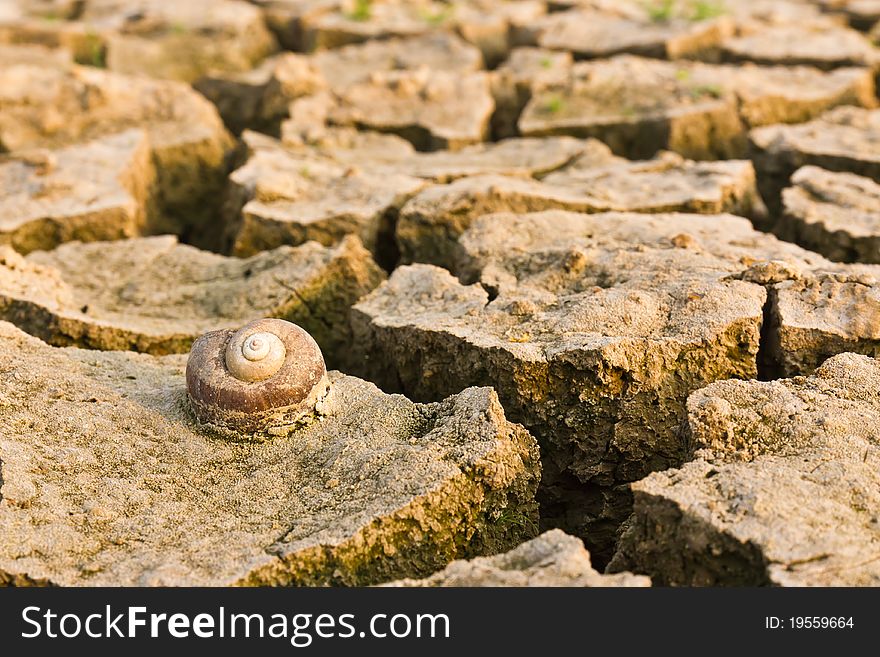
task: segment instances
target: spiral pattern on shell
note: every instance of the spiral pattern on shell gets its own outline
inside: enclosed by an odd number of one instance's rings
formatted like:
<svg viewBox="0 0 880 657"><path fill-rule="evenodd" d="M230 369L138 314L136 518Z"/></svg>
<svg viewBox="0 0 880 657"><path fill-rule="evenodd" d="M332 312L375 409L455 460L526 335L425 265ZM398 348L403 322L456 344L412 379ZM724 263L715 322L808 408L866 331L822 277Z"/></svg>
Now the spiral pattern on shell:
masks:
<svg viewBox="0 0 880 657"><path fill-rule="evenodd" d="M329 381L320 348L308 333L293 323L277 319L262 319L250 323L238 330L222 330L206 333L194 342L186 366L187 393L193 412L200 421L244 434L275 433L303 422L316 413L319 406L329 392Z"/></svg>
<svg viewBox="0 0 880 657"><path fill-rule="evenodd" d="M241 329L233 335L226 348L225 361L227 368L232 375L241 380L253 382L265 380L275 374L284 364L286 357L286 348L283 341L273 333L265 332L249 333Z"/></svg>

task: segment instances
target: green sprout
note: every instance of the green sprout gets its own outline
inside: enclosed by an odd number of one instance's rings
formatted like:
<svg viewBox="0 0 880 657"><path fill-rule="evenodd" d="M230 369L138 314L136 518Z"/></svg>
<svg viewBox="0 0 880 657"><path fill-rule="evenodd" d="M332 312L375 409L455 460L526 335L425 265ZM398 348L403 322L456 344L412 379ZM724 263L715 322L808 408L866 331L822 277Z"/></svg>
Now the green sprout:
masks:
<svg viewBox="0 0 880 657"><path fill-rule="evenodd" d="M87 31L85 38L85 45L87 52L87 57L85 63L95 67L102 68L106 68L106 53L103 41L98 34L92 31Z"/></svg>
<svg viewBox="0 0 880 657"><path fill-rule="evenodd" d="M693 10L689 18L694 21L700 21L715 18L726 13L726 8L723 1L719 0L699 0L693 4Z"/></svg>
<svg viewBox="0 0 880 657"><path fill-rule="evenodd" d="M348 18L355 21L362 22L369 20L372 15L372 0L356 0L352 11L348 14Z"/></svg>
<svg viewBox="0 0 880 657"><path fill-rule="evenodd" d="M538 533L538 528L534 521L527 515L519 511L506 508L499 512L495 519L495 525L501 529L505 529L514 527L527 534L534 535Z"/></svg>
<svg viewBox="0 0 880 657"><path fill-rule="evenodd" d="M654 22L667 22L673 18L675 7L675 0L655 0L651 2L646 2L644 6L650 18Z"/></svg>
<svg viewBox="0 0 880 657"><path fill-rule="evenodd" d="M691 88L690 93L693 98L698 98L704 96L710 96L716 98L720 98L723 94L722 88L716 84L707 84L705 85L699 85Z"/></svg>
<svg viewBox="0 0 880 657"><path fill-rule="evenodd" d="M554 63L553 59L548 56L543 56L539 61L540 66L545 69L549 69L553 67Z"/></svg>
<svg viewBox="0 0 880 657"><path fill-rule="evenodd" d="M447 5L435 12L425 10L421 11L421 19L432 25L442 25L452 18L455 9L455 5Z"/></svg>
<svg viewBox="0 0 880 657"><path fill-rule="evenodd" d="M680 2L676 0L644 0L643 5L650 19L655 22L667 22L677 17L696 22L718 17L727 12L723 0L690 0L686 2Z"/></svg>
<svg viewBox="0 0 880 657"><path fill-rule="evenodd" d="M187 32L187 28L185 24L181 22L174 22L171 26L171 31L175 34L183 34Z"/></svg>
<svg viewBox="0 0 880 657"><path fill-rule="evenodd" d="M564 109L565 105L565 101L561 97L557 96L553 96L547 100L543 107L544 111L551 114L556 114L560 112Z"/></svg>
<svg viewBox="0 0 880 657"><path fill-rule="evenodd" d="M680 81L685 81L689 79L691 74L689 70L685 69L678 69L675 74L676 79Z"/></svg>

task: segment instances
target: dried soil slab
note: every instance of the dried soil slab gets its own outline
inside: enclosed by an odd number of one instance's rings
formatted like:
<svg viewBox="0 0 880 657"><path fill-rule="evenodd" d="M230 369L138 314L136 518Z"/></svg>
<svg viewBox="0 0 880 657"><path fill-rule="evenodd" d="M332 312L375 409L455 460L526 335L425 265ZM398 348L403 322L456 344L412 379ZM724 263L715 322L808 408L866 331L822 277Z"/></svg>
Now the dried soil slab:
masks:
<svg viewBox="0 0 880 657"><path fill-rule="evenodd" d="M542 0L519 0L515 2L497 2L497 0L469 0L455 2L452 11L454 28L464 39L478 47L481 51L488 67L496 66L507 57L514 46L518 44L518 35L525 29L546 14L546 3Z"/></svg>
<svg viewBox="0 0 880 657"><path fill-rule="evenodd" d="M585 212L593 210L589 196L570 188L552 186L533 180L497 175L481 175L459 179L450 184L430 187L422 191L403 206L396 227L396 238L402 261L406 263L418 262L453 269L458 255L458 239L478 217L495 212L531 212L550 209L563 209Z"/></svg>
<svg viewBox="0 0 880 657"><path fill-rule="evenodd" d="M467 74L420 69L416 71L377 72L369 80L352 85L342 94L329 112L329 122L333 124L394 133L408 139L420 150L457 149L483 140L488 136L489 123L494 107L488 75L482 71Z"/></svg>
<svg viewBox="0 0 880 657"><path fill-rule="evenodd" d="M402 171L409 171L413 175L437 182L447 182L468 176L487 174L496 174L526 178L533 177L542 177L583 157L594 150L595 143L563 136L546 138L513 138L490 143L467 146L457 151L439 151L428 153L417 153L398 164Z"/></svg>
<svg viewBox="0 0 880 657"><path fill-rule="evenodd" d="M880 417L880 364L874 359L845 353L828 361L812 377L770 382L722 381L692 395L688 402L688 426L695 448L709 448L697 453L699 458L678 470L656 473L633 485L636 510L609 570L631 569L651 575L656 584L695 585L876 586L880 583L880 529L876 520L880 501L880 452L876 430Z"/></svg>
<svg viewBox="0 0 880 657"><path fill-rule="evenodd" d="M369 86L375 75L382 72L427 70L418 74L422 77L429 76L428 71L438 71L451 77L459 73L472 73L482 68L482 56L479 50L452 34L440 32L405 38L398 38L354 44L333 50L319 52L309 56L281 55L276 59L283 64L281 85L271 85L268 90L272 96L262 102L271 108L273 116L278 117L290 113L296 118L296 106L289 108L285 105L302 96L303 80L321 80L321 85L313 84L311 93L326 88L343 95L357 84L363 93L363 86ZM209 90L209 97L213 99L218 96L219 104L235 103L236 98L254 94L218 81L212 85L219 91ZM320 116L319 125L330 118L331 108L336 105L336 99L330 94L304 100L307 107L317 104ZM268 63L260 68L259 79L263 78L278 65ZM442 107L434 107L427 122L436 121L442 113ZM415 109L413 120L417 122L419 109ZM249 127L261 127L256 123Z"/></svg>
<svg viewBox="0 0 880 657"><path fill-rule="evenodd" d="M162 0L92 0L83 3L68 17L76 20L58 20L64 16L56 11L30 12L5 19L0 15L0 42L34 43L70 50L78 63L101 67L128 74L138 74L192 82L209 73L247 71L277 48L275 40L265 25L260 10L249 3L236 0L197 0L175 3Z"/></svg>
<svg viewBox="0 0 880 657"><path fill-rule="evenodd" d="M834 271L803 272L791 271L769 289L768 322L770 330L766 346L769 371L776 376L792 376L811 373L829 357L845 352L852 352L874 356L880 354L880 268L874 266L841 265Z"/></svg>
<svg viewBox="0 0 880 657"><path fill-rule="evenodd" d="M395 235L404 262L422 262L454 269L458 239L477 217L495 212L533 212L552 209L559 209L591 213L609 211L652 212L688 212L715 214L726 212L753 217L762 217L764 209L756 188L754 171L749 161L693 162L668 152L656 160L633 162L613 156L604 144L591 140L596 148L565 169L548 175L541 182L494 175L477 176L459 180L449 185L431 187L419 193L402 208Z"/></svg>
<svg viewBox="0 0 880 657"><path fill-rule="evenodd" d="M880 264L880 185L870 179L850 173L830 172L814 166L804 166L792 175L792 186L782 192L783 213L773 232L782 238L823 254L831 260Z"/></svg>
<svg viewBox="0 0 880 657"><path fill-rule="evenodd" d="M408 38L398 38L355 44L332 50L323 51L313 54L309 59L325 78L334 91L343 92L354 84L369 79L372 74L381 71L429 69L435 71L470 73L482 69L483 62L480 50L453 34L436 32Z"/></svg>
<svg viewBox="0 0 880 657"><path fill-rule="evenodd" d="M231 252L238 256L247 256L285 244L297 245L312 239L329 246L348 234L358 235L369 250L386 255L383 249L393 241L393 223L397 210L427 184L419 178L390 171L373 171L306 154L301 155L284 149L270 139L250 142L258 146L244 165L231 174L227 222Z"/></svg>
<svg viewBox="0 0 880 657"><path fill-rule="evenodd" d="M513 50L507 59L491 73L491 85L496 108L492 118L492 134L497 139L518 135L517 122L523 110L533 95L551 86L564 84L568 78L574 60L570 53L530 47L521 47Z"/></svg>
<svg viewBox="0 0 880 657"><path fill-rule="evenodd" d="M588 157L581 158L570 166L546 176L543 182L579 190L589 194L596 200L595 207L599 210L650 212L689 212L703 214L731 213L749 217L761 216L763 210L762 203L757 192L754 168L748 160L696 162L670 152L662 152L655 159L635 162L617 158L601 164Z"/></svg>
<svg viewBox="0 0 880 657"><path fill-rule="evenodd" d="M124 74L139 74L191 82L210 72L221 71L247 71L278 47L265 24L259 9L247 2L232 0L187 0L183 2L169 2L165 0L88 0L79 19L102 40L106 51L106 67Z"/></svg>
<svg viewBox="0 0 880 657"><path fill-rule="evenodd" d="M540 587L642 587L651 586L649 578L628 573L613 575L602 575L592 567L589 553L585 550L581 540L554 529L543 534L506 553L490 557L478 557L469 561L462 560L454 561L441 571L421 580L408 579L392 582L386 586L407 587L494 587L500 586L519 587L529 586Z"/></svg>
<svg viewBox="0 0 880 657"><path fill-rule="evenodd" d="M512 3L489 0L473 0L449 2L437 2L430 0L384 0L380 2L360 2L356 0L342 0L331 10L313 10L307 13L300 12L296 27L303 50L316 50L338 48L347 44L423 35L441 30L454 32L480 49L485 60L492 66L505 57L511 46L511 34L520 26L535 20L546 12L544 3L537 0L523 0Z"/></svg>
<svg viewBox="0 0 880 657"><path fill-rule="evenodd" d="M54 20L65 19L71 19L81 10L82 0L5 0L0 10L0 17L7 18L14 18L26 16L43 17Z"/></svg>
<svg viewBox="0 0 880 657"><path fill-rule="evenodd" d="M0 400L3 479L0 511L0 582L19 584L92 585L364 585L396 578L427 576L453 559L506 550L530 535L520 525L502 521L506 513L535 523L534 490L540 473L535 442L524 429L507 421L492 389L469 389L439 404L417 405L399 396L385 395L369 383L333 372L334 400L329 416L287 435L263 443L227 441L207 433L191 419L185 399L184 356L164 357L51 348L4 323L0 327Z"/></svg>
<svg viewBox="0 0 880 657"><path fill-rule="evenodd" d="M310 56L287 53L268 58L256 69L242 73L228 73L203 77L194 86L217 105L226 123L236 132L249 128L277 134L281 120L288 116L290 103L300 98L330 89L341 93L354 84L368 80L376 71L412 70L424 67L432 70L472 72L482 68L482 57L479 51L452 34L436 33L405 39L392 39L356 44L333 50L319 52Z"/></svg>
<svg viewBox="0 0 880 657"><path fill-rule="evenodd" d="M302 51L306 50L303 32L303 20L325 13L331 12L339 6L339 0L252 0L252 4L259 7L263 13L267 25L274 34L281 45L287 50Z"/></svg>
<svg viewBox="0 0 880 657"><path fill-rule="evenodd" d="M866 31L871 29L880 19L880 1L876 0L819 0L819 2L825 10L835 14L841 14L846 17L852 26L858 29Z"/></svg>
<svg viewBox="0 0 880 657"><path fill-rule="evenodd" d="M70 51L54 49L41 45L21 44L9 45L3 44L2 31L2 25L0 25L0 61L7 65L16 64L44 65L50 67L61 67L73 62Z"/></svg>
<svg viewBox="0 0 880 657"><path fill-rule="evenodd" d="M392 0L377 2L364 2L356 0L340 0L332 3L328 9L308 12L300 16L298 23L302 49L306 51L338 48L349 44L400 37L420 36L434 30L449 16L446 6L436 2L420 0L414 1Z"/></svg>
<svg viewBox="0 0 880 657"><path fill-rule="evenodd" d="M736 35L723 41L719 49L723 60L731 62L752 62L764 65L800 65L813 66L825 70L848 66L866 66L874 68L880 66L880 53L865 36L857 31L827 19L823 20L788 22L775 24L749 23L741 26Z"/></svg>
<svg viewBox="0 0 880 657"><path fill-rule="evenodd" d="M709 11L709 3L703 3L704 8L702 12L692 3L686 2L670 5L668 13L663 11L662 3L656 3L656 7L648 3L622 3L620 7L592 9L588 8L552 13L527 28L529 35L526 40L539 47L570 52L578 59L594 59L625 53L668 59L676 59L695 56L718 46L724 37L733 30L732 21L720 11Z"/></svg>
<svg viewBox="0 0 880 657"><path fill-rule="evenodd" d="M85 24L77 21L58 20L58 17L47 18L25 14L5 17L0 13L0 43L21 46L35 46L57 51L59 55L85 65L101 67L106 66L106 48L105 39ZM2 59L3 64L22 63L34 64L34 61L18 61Z"/></svg>
<svg viewBox="0 0 880 657"><path fill-rule="evenodd" d="M427 265L400 266L385 284L359 302L352 312L358 368L385 389L401 389L415 399L438 399L466 385L491 381L511 417L529 427L542 443L548 491L563 486L593 494L568 512L566 521L596 549L607 550L627 510L619 495L604 501L601 496L623 482L634 481L650 471L680 463L685 454L678 433L687 395L711 381L728 378L754 378L766 295L764 287L734 277L755 260L783 259L808 267L830 264L819 256L755 231L748 220L731 216L608 213L591 215L551 211L531 214L497 214L480 217L459 240L464 250L456 274L475 285L464 284L445 270Z"/></svg>
<svg viewBox="0 0 880 657"><path fill-rule="evenodd" d="M88 241L121 239L141 234L147 227L152 195L155 191L155 174L146 133L140 130L129 130L89 142L52 151L46 150L24 151L0 158L0 243L9 244L22 254L39 249L51 249L61 243L73 240Z"/></svg>
<svg viewBox="0 0 880 657"><path fill-rule="evenodd" d="M465 146L455 151L444 150L425 153L415 151L410 143L396 136L372 132L356 132L349 129L332 128L323 132L314 140L303 140L289 120L283 127L283 144L294 152L313 157L329 158L344 164L374 169L379 168L414 176L435 182L448 182L468 176L495 174L525 178L542 177L586 157L599 157L597 150L611 158L604 146L594 140L581 140L565 136L545 138L513 138ZM255 142L255 135L245 135L245 142Z"/></svg>
<svg viewBox="0 0 880 657"><path fill-rule="evenodd" d="M25 258L8 249L0 250L0 317L57 346L71 345L106 350L132 350L156 354L185 353L195 338L210 330L240 326L258 317L278 317L294 321L310 331L322 347L329 363L340 362L340 350L350 339L348 316L350 306L380 283L384 276L357 240L351 238L330 249L312 242L296 248L284 247L247 259L229 258L178 244L172 235L92 244L70 243L48 252L34 252Z"/></svg>
<svg viewBox="0 0 880 657"><path fill-rule="evenodd" d="M214 107L204 98L182 83L127 76L80 66L57 69L37 66L0 64L0 150L15 151L40 147L55 148L115 133L131 127L141 127L147 131L157 174L160 206L168 216L166 224L157 226L157 230L194 235L210 220L225 179L225 156L232 143Z"/></svg>
<svg viewBox="0 0 880 657"><path fill-rule="evenodd" d="M327 87L327 82L312 60L306 56L290 53L283 53L266 59L258 67L246 72L205 75L192 86L215 104L226 125L237 134L246 129L256 129L270 133L277 132L282 120L287 117L290 103L300 98L324 91Z"/></svg>
<svg viewBox="0 0 880 657"><path fill-rule="evenodd" d="M324 125L313 131L309 129L302 131L303 126L294 117L283 122L281 128L281 141L283 146L295 152L315 157L332 159L338 162L351 165L394 166L415 158L417 152L410 142L396 135L370 131L362 131L349 127L328 127ZM268 143L263 137L247 132L242 135L243 140L252 151L259 142ZM304 99L291 107L309 102Z"/></svg>
<svg viewBox="0 0 880 657"><path fill-rule="evenodd" d="M791 174L797 169L805 165L814 165L830 171L848 172L867 177L880 182L880 110L871 111L855 107L841 107L828 112L819 118L802 125L773 125L752 130L749 136L753 159L758 175L760 190L768 204L778 204L780 190L787 186Z"/></svg>
<svg viewBox="0 0 880 657"><path fill-rule="evenodd" d="M826 0L819 0L815 3L811 0L740 0L735 3L724 4L726 8L739 25L747 21L760 21L766 23L794 23L800 21L817 21L828 17L819 5Z"/></svg>
<svg viewBox="0 0 880 657"><path fill-rule="evenodd" d="M846 68L826 73L810 68L738 66L721 66L683 62L667 62L620 55L607 61L575 63L570 81L537 94L528 103L519 121L519 130L525 135L568 134L581 137L596 137L609 144L616 153L634 158L649 158L659 149L669 149L695 159L714 159L741 155L745 152L747 128L771 123L806 121L837 105L848 104L875 107L874 82L870 70Z"/></svg>

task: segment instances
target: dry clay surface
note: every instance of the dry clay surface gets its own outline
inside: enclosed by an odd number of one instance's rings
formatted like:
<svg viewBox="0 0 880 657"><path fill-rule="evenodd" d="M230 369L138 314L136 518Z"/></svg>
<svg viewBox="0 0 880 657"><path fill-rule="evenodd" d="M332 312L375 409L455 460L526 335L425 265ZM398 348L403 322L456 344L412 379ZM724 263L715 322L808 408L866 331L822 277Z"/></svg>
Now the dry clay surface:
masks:
<svg viewBox="0 0 880 657"><path fill-rule="evenodd" d="M225 121L238 131L245 127L273 128L288 113L288 104L302 97L324 91L342 94L351 86L369 80L374 73L380 71L431 69L462 73L470 73L482 69L483 61L480 51L454 34L439 32L403 38L392 38L349 45L335 49L320 51L311 56L286 52L267 58L256 68L243 72L220 72L203 77L194 85L218 106Z"/></svg>
<svg viewBox="0 0 880 657"><path fill-rule="evenodd" d="M223 328L236 328L256 317L277 317L298 323L309 330L322 347L329 362L340 362L350 341L349 306L384 280L384 275L355 237L349 237L330 248L311 242L298 247L285 246L244 259L226 257L179 244L172 235L101 243L69 243L53 251L35 252L25 257L0 246L0 317L58 347L71 345L106 350L130 350L155 354L186 353L195 338L208 331Z"/></svg>
<svg viewBox="0 0 880 657"><path fill-rule="evenodd" d="M353 318L360 369L387 389L398 389L417 399L439 399L466 385L493 384L512 418L528 427L541 442L545 463L545 505L561 501L569 528L583 535L592 549L605 550L614 538L605 533L626 515L626 488L614 488L656 470L680 464L686 456L679 432L688 394L716 380L809 372L829 356L849 349L876 354L879 323L876 318L877 270L868 266L836 265L813 253L754 230L746 220L728 215L646 215L611 213L591 215L548 211L530 214L497 214L480 217L461 238L456 279L444 269L426 265L400 266L385 283L355 306ZM586 500L565 492L569 489L585 492Z"/></svg>
<svg viewBox="0 0 880 657"><path fill-rule="evenodd" d="M48 249L72 240L91 241L132 237L151 230L155 216L156 176L147 135L143 130L133 129L56 150L32 149L5 156L0 161L0 241L23 253L39 249Z"/></svg>
<svg viewBox="0 0 880 657"><path fill-rule="evenodd" d="M564 137L545 139L509 139L497 143L473 145L456 152L417 153L409 143L392 135L373 139L348 132L326 134L329 143L284 143L250 132L243 135L249 151L246 163L231 173L224 213L225 244L232 254L245 257L284 244L298 245L311 239L330 246L347 234L356 234L383 265L393 265L396 258L393 247L399 211L410 199L434 182L446 182L463 178L469 181L482 174L505 175L502 185L533 176L543 176L589 156L592 161L608 150L598 142ZM741 189L732 190L731 195L749 196L748 171ZM749 206L749 199L743 199L742 206Z"/></svg>
<svg viewBox="0 0 880 657"><path fill-rule="evenodd" d="M121 75L89 67L69 66L57 68L0 62L0 151L18 151L36 148L56 148L115 133L127 128L138 127L146 130L157 176L158 198L165 220L153 228L158 231L195 234L204 228L225 181L227 151L232 147L231 139L213 105L186 85L176 82Z"/></svg>
<svg viewBox="0 0 880 657"><path fill-rule="evenodd" d="M880 182L880 110L868 110L855 107L842 107L833 110L812 121L797 125L775 125L755 129L750 134L750 144L761 190L765 200L772 206L776 204L781 189L786 186L791 175L799 168L806 165L813 165L832 171L854 173Z"/></svg>
<svg viewBox="0 0 880 657"><path fill-rule="evenodd" d="M479 557L469 561L459 559L432 576L421 580L409 579L392 582L387 586L408 587L479 587L502 586L520 587L525 586L549 587L642 587L651 585L649 578L625 573L610 575L602 575L592 567L589 554L580 540L557 529L546 532L506 553L491 557Z"/></svg>
<svg viewBox="0 0 880 657"><path fill-rule="evenodd" d="M0 397L0 584L316 584L640 586L654 584L877 584L876 465L871 392L880 346L878 96L880 5L874 0L646 0L192 0L8 0L0 3L0 321ZM239 328L261 316L292 320L312 333L332 369L333 395L293 433L256 444L230 429L222 437L194 419L183 385L184 353L204 331Z"/></svg>
<svg viewBox="0 0 880 657"><path fill-rule="evenodd" d="M400 396L386 396L370 383L332 373L334 410L323 420L267 443L237 443L208 434L190 417L185 399L184 358L52 348L5 323L0 323L0 461L3 465L0 510L0 582L7 584L102 585L151 585L368 584L399 577L428 575L454 558L508 549L527 536L537 517L533 494L540 474L537 447L524 428L508 423L492 389L474 388L438 404L416 405Z"/></svg>
<svg viewBox="0 0 880 657"><path fill-rule="evenodd" d="M697 159L714 159L741 155L745 152L747 129L770 124L806 121L837 105L877 106L873 73L867 68L842 68L826 73L810 67L765 67L746 64L736 66L695 63L685 61L667 62L623 55L609 59L575 64L565 82L550 86L533 96L524 109L518 123L521 133L529 136L565 134L581 137L596 137L609 144L616 153L630 157L648 157L663 147Z"/></svg>
<svg viewBox="0 0 880 657"><path fill-rule="evenodd" d="M266 26L258 9L246 2L226 0L189 0L175 3L162 0L90 0L70 3L69 11L61 11L58 2L17 2L24 11L17 16L0 16L0 42L50 44L68 49L79 63L105 67L116 72L192 82L209 73L248 70L277 48L276 41Z"/></svg>
<svg viewBox="0 0 880 657"><path fill-rule="evenodd" d="M655 213L679 211L712 214L728 212L761 220L766 212L757 191L753 167L749 161L694 162L668 152L653 160L632 162L612 155L608 147L594 140L588 140L589 148L570 165L544 176L538 181L495 175L469 176L447 185L431 187L419 193L402 207L396 227L396 239L404 262L419 262L454 268L458 239L478 216L499 212L534 212L553 208L588 213L619 211Z"/></svg>
<svg viewBox="0 0 880 657"><path fill-rule="evenodd" d="M880 184L868 178L850 173L832 172L808 164L795 172L791 179L791 186L782 192L783 212L774 230L780 237L797 243L836 261L874 263L880 263Z"/></svg>
<svg viewBox="0 0 880 657"><path fill-rule="evenodd" d="M880 401L877 395L880 366L875 359L846 353L827 360L812 376L772 382L719 381L691 396L688 402L687 426L697 458L680 469L654 474L633 485L635 510L610 569L632 568L651 574L659 584L698 585L877 586L880 581L880 526L878 522L880 454L876 430Z"/></svg>

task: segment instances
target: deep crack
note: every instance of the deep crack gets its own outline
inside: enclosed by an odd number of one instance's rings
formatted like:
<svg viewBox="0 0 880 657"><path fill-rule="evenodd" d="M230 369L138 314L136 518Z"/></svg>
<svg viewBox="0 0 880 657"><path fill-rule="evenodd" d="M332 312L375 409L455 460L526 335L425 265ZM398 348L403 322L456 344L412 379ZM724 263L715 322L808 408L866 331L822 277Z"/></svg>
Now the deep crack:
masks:
<svg viewBox="0 0 880 657"><path fill-rule="evenodd" d="M760 332L759 346L756 359L757 369L757 381L769 381L783 378L782 367L779 356L780 352L780 327L777 309L778 294L774 286L766 286L767 297L763 307L763 319Z"/></svg>

